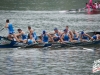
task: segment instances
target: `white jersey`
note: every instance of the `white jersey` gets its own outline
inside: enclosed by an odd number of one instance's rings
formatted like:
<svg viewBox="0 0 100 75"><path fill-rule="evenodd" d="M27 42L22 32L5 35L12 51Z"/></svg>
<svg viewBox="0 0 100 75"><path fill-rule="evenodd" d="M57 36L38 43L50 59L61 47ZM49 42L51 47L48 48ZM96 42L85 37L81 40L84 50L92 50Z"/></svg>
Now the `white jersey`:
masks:
<svg viewBox="0 0 100 75"><path fill-rule="evenodd" d="M100 7L100 3L98 7L99 9Z"/></svg>
<svg viewBox="0 0 100 75"><path fill-rule="evenodd" d="M99 4L95 3L96 7L96 9L98 9L98 5Z"/></svg>

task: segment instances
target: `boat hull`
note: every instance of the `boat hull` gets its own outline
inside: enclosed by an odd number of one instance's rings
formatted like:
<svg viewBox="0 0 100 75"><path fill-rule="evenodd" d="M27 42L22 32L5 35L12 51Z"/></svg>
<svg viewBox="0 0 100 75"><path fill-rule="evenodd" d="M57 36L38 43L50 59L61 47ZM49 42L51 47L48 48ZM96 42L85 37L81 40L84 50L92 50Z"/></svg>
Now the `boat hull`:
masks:
<svg viewBox="0 0 100 75"><path fill-rule="evenodd" d="M24 45L23 43L15 42L17 41L10 40L5 37L0 36L0 48L15 48L20 47Z"/></svg>

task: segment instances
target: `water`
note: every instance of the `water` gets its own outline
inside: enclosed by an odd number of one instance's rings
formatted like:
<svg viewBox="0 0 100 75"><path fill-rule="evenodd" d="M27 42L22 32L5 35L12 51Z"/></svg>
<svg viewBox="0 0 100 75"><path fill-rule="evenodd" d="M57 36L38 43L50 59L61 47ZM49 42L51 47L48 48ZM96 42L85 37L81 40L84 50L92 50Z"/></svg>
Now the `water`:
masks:
<svg viewBox="0 0 100 75"><path fill-rule="evenodd" d="M6 18L7 19L10 19L10 22L13 23L15 30L15 31L19 28L20 28L27 33L27 26L32 26L32 27L39 36L42 32L42 30L47 30L45 31L49 32L53 31L54 27L58 27L58 29L62 31L65 27L67 25L69 25L69 27L72 31L74 29L77 31L85 30L86 32L91 31L99 31L100 25L100 14L95 14L91 15L84 13L77 13L73 12L69 13L64 10L74 9L83 8L87 0L43 0L19 0L21 1L15 0L3 0L1 1L0 2L0 27L1 25L0 29L2 29L4 27ZM36 49L38 48L32 49L34 48L27 49L19 48L11 49L13 48L7 49L0 49L0 75L99 75L100 73L100 72L98 72L94 74L92 72L92 68L94 60L100 59L100 47L98 47L98 51L97 49L96 51L94 47L90 47L86 48L84 47L82 48L78 47L74 48L70 47L72 48L55 48L57 49L46 48ZM7 29L4 29L4 30L0 32L0 35L5 36L8 34L7 31Z"/></svg>

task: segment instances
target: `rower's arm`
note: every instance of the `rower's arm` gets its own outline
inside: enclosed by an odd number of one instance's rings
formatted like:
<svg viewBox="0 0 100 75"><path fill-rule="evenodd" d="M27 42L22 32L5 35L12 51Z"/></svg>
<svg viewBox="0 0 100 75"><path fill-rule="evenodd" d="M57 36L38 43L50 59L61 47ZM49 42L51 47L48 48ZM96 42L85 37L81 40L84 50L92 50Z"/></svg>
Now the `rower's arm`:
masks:
<svg viewBox="0 0 100 75"><path fill-rule="evenodd" d="M16 36L20 36L24 33L19 33L17 34L16 35Z"/></svg>
<svg viewBox="0 0 100 75"><path fill-rule="evenodd" d="M73 38L73 32L71 31L69 31L71 38Z"/></svg>
<svg viewBox="0 0 100 75"><path fill-rule="evenodd" d="M88 39L92 39L90 35L86 34L84 34L88 37L90 38Z"/></svg>
<svg viewBox="0 0 100 75"><path fill-rule="evenodd" d="M82 35L80 35L80 41L82 41Z"/></svg>
<svg viewBox="0 0 100 75"><path fill-rule="evenodd" d="M70 42L72 42L72 38L70 34L67 36L69 36Z"/></svg>
<svg viewBox="0 0 100 75"><path fill-rule="evenodd" d="M40 38L42 40L43 40L42 36L43 36L41 33Z"/></svg>
<svg viewBox="0 0 100 75"><path fill-rule="evenodd" d="M76 36L78 39L79 35L76 31Z"/></svg>
<svg viewBox="0 0 100 75"><path fill-rule="evenodd" d="M31 29L30 34L33 34L33 30L32 31Z"/></svg>
<svg viewBox="0 0 100 75"><path fill-rule="evenodd" d="M53 39L49 33L48 35L52 41L53 42L54 42Z"/></svg>
<svg viewBox="0 0 100 75"><path fill-rule="evenodd" d="M63 34L61 37L61 42L65 42L63 40L64 36Z"/></svg>
<svg viewBox="0 0 100 75"><path fill-rule="evenodd" d="M6 23L5 28L8 28L8 23Z"/></svg>

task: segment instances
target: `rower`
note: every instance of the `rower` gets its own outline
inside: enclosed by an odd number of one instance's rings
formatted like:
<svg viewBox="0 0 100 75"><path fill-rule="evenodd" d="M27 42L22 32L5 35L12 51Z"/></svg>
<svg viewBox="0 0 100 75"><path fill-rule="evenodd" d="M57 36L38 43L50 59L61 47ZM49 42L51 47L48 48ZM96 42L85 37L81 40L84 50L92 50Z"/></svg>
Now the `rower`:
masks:
<svg viewBox="0 0 100 75"><path fill-rule="evenodd" d="M94 2L92 5L92 9L94 9L95 11L96 7L95 3Z"/></svg>
<svg viewBox="0 0 100 75"><path fill-rule="evenodd" d="M87 8L89 12L90 9L90 6L87 2L86 5L86 10Z"/></svg>
<svg viewBox="0 0 100 75"><path fill-rule="evenodd" d="M75 30L71 31L73 32L73 36L72 40L78 40L79 39L79 35Z"/></svg>
<svg viewBox="0 0 100 75"><path fill-rule="evenodd" d="M13 40L12 37L16 39L16 41L18 41L19 43L19 41L15 34L13 26L10 22L9 24L9 19L7 19L6 22L5 28L8 28L9 33L8 38L8 39Z"/></svg>
<svg viewBox="0 0 100 75"><path fill-rule="evenodd" d="M27 45L28 43L28 45L32 45L32 44L36 43L36 42L32 35L28 35Z"/></svg>
<svg viewBox="0 0 100 75"><path fill-rule="evenodd" d="M73 33L70 29L69 31L69 26L66 26L67 33L68 32L71 36L72 39L73 37Z"/></svg>
<svg viewBox="0 0 100 75"><path fill-rule="evenodd" d="M96 1L95 4L96 9L98 9L98 3Z"/></svg>
<svg viewBox="0 0 100 75"><path fill-rule="evenodd" d="M100 1L98 4L98 8L100 9Z"/></svg>
<svg viewBox="0 0 100 75"><path fill-rule="evenodd" d="M72 40L71 36L66 29L64 29L64 33L63 33L61 38L61 42L72 42Z"/></svg>
<svg viewBox="0 0 100 75"><path fill-rule="evenodd" d="M36 32L33 31L29 25L28 28L30 37L32 35L35 40L37 40L37 37Z"/></svg>
<svg viewBox="0 0 100 75"><path fill-rule="evenodd" d="M80 41L84 41L83 42L85 41L89 41L89 39L92 39L91 36L85 33L84 32L83 30L80 34Z"/></svg>
<svg viewBox="0 0 100 75"><path fill-rule="evenodd" d="M91 40L93 41L94 40L100 40L100 34L96 34L94 35L93 35Z"/></svg>
<svg viewBox="0 0 100 75"><path fill-rule="evenodd" d="M47 34L45 30L44 30L42 34L41 33L42 42L44 43L48 43L49 41L49 37L52 42L53 40L50 34Z"/></svg>
<svg viewBox="0 0 100 75"><path fill-rule="evenodd" d="M18 39L21 41L20 42L26 43L27 41L27 35L20 29L16 30L18 31L18 34L15 35L18 37L22 37Z"/></svg>
<svg viewBox="0 0 100 75"><path fill-rule="evenodd" d="M54 28L54 31L53 36L54 34L53 38L54 42L62 41L61 40L60 38L62 34L57 28Z"/></svg>

